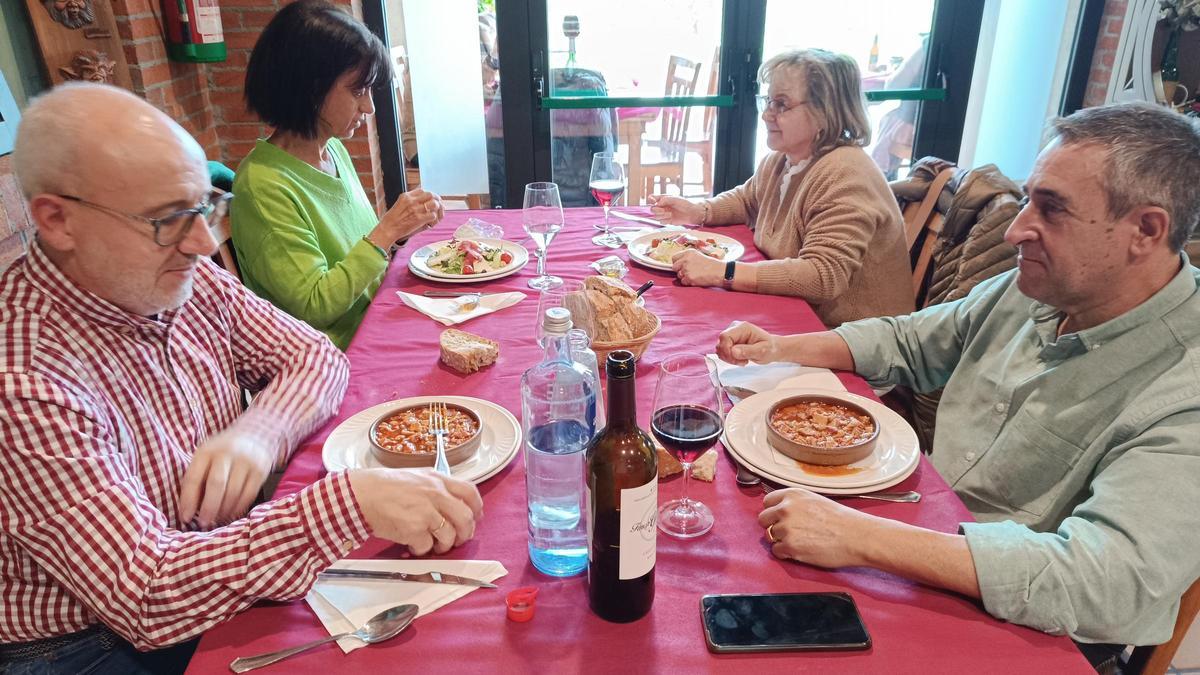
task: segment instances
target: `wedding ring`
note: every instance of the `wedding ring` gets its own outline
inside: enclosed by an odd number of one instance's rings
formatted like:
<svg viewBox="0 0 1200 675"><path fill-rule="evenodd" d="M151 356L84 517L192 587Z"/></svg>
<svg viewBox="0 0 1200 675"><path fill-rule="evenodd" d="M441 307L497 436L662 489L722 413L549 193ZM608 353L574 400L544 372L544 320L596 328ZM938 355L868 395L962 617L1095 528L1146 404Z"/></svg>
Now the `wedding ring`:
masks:
<svg viewBox="0 0 1200 675"><path fill-rule="evenodd" d="M441 529L445 526L447 522L445 517L443 517L439 525L430 532L435 533Z"/></svg>
<svg viewBox="0 0 1200 675"><path fill-rule="evenodd" d="M766 529L766 534L768 539L772 544L777 543L780 541L774 536L772 528L773 528L773 525L768 525Z"/></svg>

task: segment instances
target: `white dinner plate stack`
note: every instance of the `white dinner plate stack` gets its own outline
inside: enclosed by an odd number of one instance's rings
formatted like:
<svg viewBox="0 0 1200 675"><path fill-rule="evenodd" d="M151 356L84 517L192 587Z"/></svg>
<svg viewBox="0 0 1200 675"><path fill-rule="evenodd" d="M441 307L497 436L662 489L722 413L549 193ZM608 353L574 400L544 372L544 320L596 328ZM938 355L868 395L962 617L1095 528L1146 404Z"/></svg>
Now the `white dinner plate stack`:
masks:
<svg viewBox="0 0 1200 675"><path fill-rule="evenodd" d="M734 406L726 416L723 444L735 459L769 481L790 486L804 487L824 494L855 494L879 491L896 485L913 473L919 462L920 452L916 433L900 415L876 401L844 391L812 388L790 388L766 391L744 399ZM804 469L798 462L774 449L766 436L766 413L775 402L803 393L840 398L863 407L873 415L880 425L880 432L873 454L848 466L850 471L833 475L817 474Z"/></svg>
<svg viewBox="0 0 1200 675"><path fill-rule="evenodd" d="M501 248L512 255L512 261L502 268L485 273L475 274L450 274L431 268L427 263L428 259L439 249L453 240L442 240L422 247L413 252L409 259L408 267L414 275L427 280L448 283L472 283L493 280L512 275L521 270L529 261L529 251L519 244L505 240L480 240L486 244Z"/></svg>
<svg viewBox="0 0 1200 675"><path fill-rule="evenodd" d="M649 255L654 241L678 234L687 234L702 239L709 239L726 248L726 253L721 262L727 262L740 259L745 252L745 247L739 242L731 237L714 232L694 230L688 231L659 230L641 235L628 243L628 248L631 260L650 268L665 271L674 271L671 263L657 260Z"/></svg>

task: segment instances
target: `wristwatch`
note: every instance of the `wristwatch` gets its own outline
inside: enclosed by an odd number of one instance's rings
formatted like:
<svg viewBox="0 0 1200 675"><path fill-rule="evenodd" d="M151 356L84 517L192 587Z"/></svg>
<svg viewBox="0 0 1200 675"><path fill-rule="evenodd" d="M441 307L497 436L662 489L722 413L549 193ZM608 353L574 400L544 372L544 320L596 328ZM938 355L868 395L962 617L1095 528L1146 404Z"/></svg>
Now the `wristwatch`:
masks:
<svg viewBox="0 0 1200 675"><path fill-rule="evenodd" d="M732 290L735 270L736 261L731 260L726 263L723 281L723 287L726 289Z"/></svg>

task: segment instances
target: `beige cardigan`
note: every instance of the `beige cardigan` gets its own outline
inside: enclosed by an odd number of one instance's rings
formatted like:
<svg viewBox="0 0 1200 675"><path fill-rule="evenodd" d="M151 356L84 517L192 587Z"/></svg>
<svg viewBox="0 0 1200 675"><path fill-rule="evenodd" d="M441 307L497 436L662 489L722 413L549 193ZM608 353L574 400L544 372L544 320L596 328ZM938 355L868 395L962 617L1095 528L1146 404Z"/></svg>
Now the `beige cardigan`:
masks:
<svg viewBox="0 0 1200 675"><path fill-rule="evenodd" d="M860 147L844 146L828 152L791 179L781 200L780 185L786 162L783 153L770 153L747 183L711 198L708 225L745 223L755 231L754 243L769 260L756 264L759 293L800 296L808 301L825 324L832 327L861 318L907 314L914 310L909 261L904 238L903 221L898 205L880 170Z"/></svg>

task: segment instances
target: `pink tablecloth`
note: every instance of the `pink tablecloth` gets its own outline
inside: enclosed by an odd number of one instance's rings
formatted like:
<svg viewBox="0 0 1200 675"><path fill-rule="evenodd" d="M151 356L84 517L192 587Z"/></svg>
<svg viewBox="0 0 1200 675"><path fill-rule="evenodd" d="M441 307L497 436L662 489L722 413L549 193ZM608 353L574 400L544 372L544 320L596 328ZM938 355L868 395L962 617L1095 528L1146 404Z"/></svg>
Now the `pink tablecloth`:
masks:
<svg viewBox="0 0 1200 675"><path fill-rule="evenodd" d="M510 571L498 591L479 590L420 620L395 640L345 655L332 644L273 667L275 672L303 673L378 672L617 672L783 671L904 673L929 672L1083 673L1091 671L1070 641L997 621L970 600L869 569L824 570L774 559L755 521L762 497L737 489L730 464L722 460L715 483L692 482L692 495L713 506L717 525L705 537L685 542L659 535L655 603L648 617L627 625L609 624L589 613L583 577L556 579L539 574L527 560L523 461L519 456L509 467L481 485L486 514L474 540L447 557L500 560ZM509 239L521 240L519 211L493 211L481 213L451 212L442 225L423 235L399 254L349 351L352 367L349 389L338 416L300 446L283 479L278 494L292 493L322 476L322 441L339 421L371 405L406 396L436 393L474 396L498 402L520 417L518 384L521 373L540 358L533 337L537 302L534 293L514 307L472 321L463 328L501 341L503 353L497 365L466 377L439 365L437 342L442 326L402 305L393 290L419 291L448 285L425 282L406 271L407 253L417 245L445 238L471 214L503 225ZM706 650L698 609L703 593L846 591L856 599L874 643L870 651L791 654L713 655ZM646 422L657 364L664 355L682 351L712 352L718 332L734 319L749 319L775 332L804 332L822 328L809 307L801 300L677 286L671 275L634 266L626 279L632 286L654 278L647 305L662 317L664 326L638 367L639 412ZM233 658L279 649L326 635L303 601L282 604L264 603L211 630L203 639L188 672L224 673ZM918 489L924 496L919 504L889 504L852 500L847 503L875 514L951 533L970 515L924 458L918 472L895 489ZM549 271L574 279L587 275L587 263L613 252L591 245L592 225L602 220L600 209L568 209L567 226L550 248ZM540 587L536 619L522 624L506 621L503 595L524 584ZM533 261L521 274L477 286L487 292L523 290L534 271ZM398 557L401 549L374 539L354 557ZM746 243L748 260L760 259L747 228L736 226L720 230ZM852 392L871 395L862 379L843 373L842 380ZM659 489L663 500L676 496L681 483L674 479Z"/></svg>

